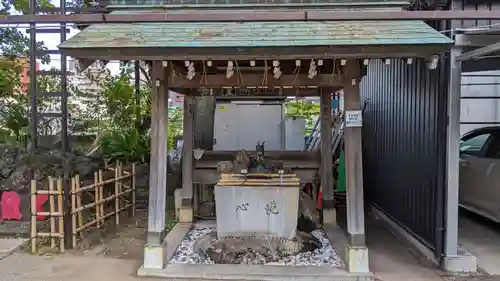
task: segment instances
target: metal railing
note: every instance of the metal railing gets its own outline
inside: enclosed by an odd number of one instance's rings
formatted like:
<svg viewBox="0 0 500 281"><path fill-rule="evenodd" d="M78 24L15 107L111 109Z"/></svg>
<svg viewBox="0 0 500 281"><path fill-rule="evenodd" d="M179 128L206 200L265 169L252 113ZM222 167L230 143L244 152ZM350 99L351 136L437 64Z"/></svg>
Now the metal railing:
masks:
<svg viewBox="0 0 500 281"><path fill-rule="evenodd" d="M333 123L332 132L332 155L335 155L338 149L342 147L343 143L344 121L342 112L335 116L334 117L335 119ZM319 151L321 148L321 138L320 129L321 123L319 117L313 128L312 132L309 136L306 141L305 150L308 151Z"/></svg>
<svg viewBox="0 0 500 281"><path fill-rule="evenodd" d="M339 155L341 148L342 150L344 139L344 127L345 129L344 120L344 116L343 111L339 111L339 113L333 116L334 120L332 130L332 155ZM321 148L321 139L320 128L321 124L320 119L322 118L318 118L312 130L311 134L307 137L305 147L305 151L319 151ZM366 99L363 104L362 113L364 111L369 101L370 100Z"/></svg>

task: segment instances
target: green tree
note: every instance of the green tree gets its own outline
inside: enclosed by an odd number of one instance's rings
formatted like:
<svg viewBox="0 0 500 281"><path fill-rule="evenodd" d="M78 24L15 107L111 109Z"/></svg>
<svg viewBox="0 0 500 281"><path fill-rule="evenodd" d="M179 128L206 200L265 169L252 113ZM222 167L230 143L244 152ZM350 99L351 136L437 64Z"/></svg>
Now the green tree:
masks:
<svg viewBox="0 0 500 281"><path fill-rule="evenodd" d="M286 112L286 116L289 118L297 117L300 118L304 118L306 121L306 134L310 133L314 125L314 121L315 117L319 116L320 112L320 104L314 104L308 101L302 100L295 100L285 103Z"/></svg>
<svg viewBox="0 0 500 281"><path fill-rule="evenodd" d="M180 108L171 108L168 113L169 117L168 124L168 145L169 149L173 148L175 144L174 143L174 138L182 135L183 133L183 110Z"/></svg>
<svg viewBox="0 0 500 281"><path fill-rule="evenodd" d="M0 98L4 98L12 95L15 91L20 85L19 74L21 71L21 66L18 61L4 58L0 58Z"/></svg>
<svg viewBox="0 0 500 281"><path fill-rule="evenodd" d="M132 69L129 64L122 66L118 75L112 75L105 67L99 72L85 72L86 77L96 83L102 89L90 100L85 101L85 111L80 110L80 118L89 124L93 124L99 132L98 143L107 159L128 162L149 162L150 140L150 130L151 88L149 83L150 79L146 76L138 94L133 84ZM182 109L169 109L169 150L173 145L173 139L182 134ZM142 69L143 75L148 73L147 69ZM80 91L78 95L84 96L87 94Z"/></svg>
<svg viewBox="0 0 500 281"><path fill-rule="evenodd" d="M0 27L0 54L4 57L11 58L28 57L29 43L29 37L25 32L25 28L18 28L16 25L11 27ZM29 0L2 0L0 3L0 15L13 14L25 14L29 9ZM37 6L45 8L53 7L49 0L37 0ZM45 49L43 42L37 42L37 49ZM50 59L47 55L41 58L45 62Z"/></svg>
<svg viewBox="0 0 500 281"><path fill-rule="evenodd" d="M1 92L0 105L0 123L2 135L1 141L13 141L26 145L29 136L28 131L29 124L28 113L30 106L30 102L27 94L20 86L16 77L12 79L17 83L7 86L6 90ZM40 91L49 92L55 92L60 91L60 78L53 76L37 77L38 87ZM53 134L52 130L55 126L56 122L60 121L56 118L40 118L38 124L39 132L44 135ZM55 98L46 97L37 99L37 103L39 112L43 112L54 111L54 107L60 104Z"/></svg>
<svg viewBox="0 0 500 281"><path fill-rule="evenodd" d="M26 127L28 126L26 114L27 110L27 99L20 90L20 76L23 69L26 65L22 59L29 57L29 37L24 32L24 28L18 28L18 26L10 26L6 27L0 27L0 105L1 131L1 140L4 141L13 135L19 141L22 137L26 135ZM13 14L25 14L29 9L29 0L0 0L0 15ZM50 0L37 0L38 7L51 7ZM38 50L45 50L44 42L37 42L36 46ZM42 63L49 62L50 57L46 55L41 57Z"/></svg>

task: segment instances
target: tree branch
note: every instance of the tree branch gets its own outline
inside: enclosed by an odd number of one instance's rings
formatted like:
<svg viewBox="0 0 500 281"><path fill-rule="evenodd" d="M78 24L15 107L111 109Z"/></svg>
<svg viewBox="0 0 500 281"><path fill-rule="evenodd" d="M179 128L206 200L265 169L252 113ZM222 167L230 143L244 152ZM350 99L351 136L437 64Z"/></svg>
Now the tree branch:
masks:
<svg viewBox="0 0 500 281"><path fill-rule="evenodd" d="M149 69L147 70L145 65L140 64L139 69L140 67L141 75L142 73L141 81L146 83L149 86L151 86L151 75ZM143 76L145 80L142 79Z"/></svg>

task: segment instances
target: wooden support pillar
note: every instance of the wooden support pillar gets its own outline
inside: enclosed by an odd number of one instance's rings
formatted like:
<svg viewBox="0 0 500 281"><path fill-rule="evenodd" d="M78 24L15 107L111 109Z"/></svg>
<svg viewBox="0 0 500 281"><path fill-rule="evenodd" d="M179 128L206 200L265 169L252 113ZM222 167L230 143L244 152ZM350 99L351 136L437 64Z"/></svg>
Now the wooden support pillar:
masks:
<svg viewBox="0 0 500 281"><path fill-rule="evenodd" d="M184 96L183 127L183 139L182 172L182 197L179 218L180 222L193 222L193 208L192 204L193 194L193 164L194 128L194 108L196 91L191 91L186 95Z"/></svg>
<svg viewBox="0 0 500 281"><path fill-rule="evenodd" d="M320 126L321 148L321 187L323 199L323 222L325 223L336 224L336 213L334 207L333 169L332 152L332 123L331 106L330 93L327 88L320 88L320 115L321 121Z"/></svg>
<svg viewBox="0 0 500 281"><path fill-rule="evenodd" d="M364 202L363 195L362 143L362 105L359 85L361 78L360 64L358 60L349 60L345 67L345 75L343 80L344 90L345 125L344 136L346 171L347 210L348 258L348 267L350 272L369 272L368 263L368 254L365 241Z"/></svg>
<svg viewBox="0 0 500 281"><path fill-rule="evenodd" d="M168 126L168 76L165 69L162 65L162 61L153 61L152 76L151 119L151 149L149 191L148 226L144 256L144 268L159 269L164 268L166 263L165 252L166 247L164 239L165 237L165 221L166 199L167 180Z"/></svg>

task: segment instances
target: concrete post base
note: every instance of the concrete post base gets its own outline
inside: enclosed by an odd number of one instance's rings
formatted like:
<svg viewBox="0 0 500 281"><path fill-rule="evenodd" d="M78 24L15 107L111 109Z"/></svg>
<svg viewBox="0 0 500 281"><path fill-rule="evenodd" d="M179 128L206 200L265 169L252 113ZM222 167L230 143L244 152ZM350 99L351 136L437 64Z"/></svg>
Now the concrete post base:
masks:
<svg viewBox="0 0 500 281"><path fill-rule="evenodd" d="M336 209L323 209L323 222L324 224L337 225L337 218Z"/></svg>
<svg viewBox="0 0 500 281"><path fill-rule="evenodd" d="M181 195L182 189L176 189L174 192L174 202L176 215L176 219L179 220L180 218L180 210L182 202L182 197Z"/></svg>
<svg viewBox="0 0 500 281"><path fill-rule="evenodd" d="M351 273L370 273L369 266L368 247L352 247L348 245L346 248L346 260L348 271Z"/></svg>
<svg viewBox="0 0 500 281"><path fill-rule="evenodd" d="M182 223L192 223L193 221L193 209L188 207L181 207L179 210L179 222Z"/></svg>
<svg viewBox="0 0 500 281"><path fill-rule="evenodd" d="M462 273L472 273L477 272L477 262L475 257L471 255L458 255L454 256L445 256L442 261L442 265L443 269L449 272Z"/></svg>
<svg viewBox="0 0 500 281"><path fill-rule="evenodd" d="M164 269L166 265L167 261L166 241L162 245L158 246L148 246L146 245L144 249L144 266L142 266L146 269Z"/></svg>

